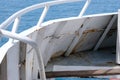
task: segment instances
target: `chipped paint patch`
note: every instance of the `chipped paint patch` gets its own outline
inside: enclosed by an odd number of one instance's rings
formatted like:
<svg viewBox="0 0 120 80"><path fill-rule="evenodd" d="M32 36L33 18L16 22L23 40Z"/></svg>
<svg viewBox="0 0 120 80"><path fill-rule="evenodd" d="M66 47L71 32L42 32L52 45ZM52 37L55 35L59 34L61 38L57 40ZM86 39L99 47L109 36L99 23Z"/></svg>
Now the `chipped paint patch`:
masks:
<svg viewBox="0 0 120 80"><path fill-rule="evenodd" d="M105 29L89 29L91 30L86 30L82 33L85 34L95 32L105 31L103 30Z"/></svg>

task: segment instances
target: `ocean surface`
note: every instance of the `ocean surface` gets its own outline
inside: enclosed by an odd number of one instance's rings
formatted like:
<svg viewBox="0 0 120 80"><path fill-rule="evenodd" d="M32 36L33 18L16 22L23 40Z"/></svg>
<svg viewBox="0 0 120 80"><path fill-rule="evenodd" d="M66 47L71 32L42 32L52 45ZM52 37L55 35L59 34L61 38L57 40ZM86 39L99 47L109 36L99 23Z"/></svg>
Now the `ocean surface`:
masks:
<svg viewBox="0 0 120 80"><path fill-rule="evenodd" d="M30 6L34 4L36 4L48 1L53 1L51 0L0 0L0 24L4 21L14 13L21 9L26 8L24 7ZM64 4L56 6L52 6L48 12L44 21L49 21L47 20L62 18L69 17L78 16L85 2L85 1L81 2L77 2L68 4ZM119 8L120 10L120 0L91 0L91 3L88 8L84 15L97 14L103 13L116 12L117 12ZM30 27L31 27L37 24L37 20L39 19L39 15L40 16L43 9L44 8L35 10L31 13L29 13L25 15L21 18L21 21L17 32L20 32L29 28ZM5 38L2 38L0 42L0 46L1 46L9 39ZM78 78L74 79L75 80L100 80L98 79L87 78L85 79L76 79ZM73 78L69 79L62 78L59 78L55 80L73 80ZM6 29L11 30L12 25L10 25L9 28ZM107 79L101 79L104 80L109 80Z"/></svg>

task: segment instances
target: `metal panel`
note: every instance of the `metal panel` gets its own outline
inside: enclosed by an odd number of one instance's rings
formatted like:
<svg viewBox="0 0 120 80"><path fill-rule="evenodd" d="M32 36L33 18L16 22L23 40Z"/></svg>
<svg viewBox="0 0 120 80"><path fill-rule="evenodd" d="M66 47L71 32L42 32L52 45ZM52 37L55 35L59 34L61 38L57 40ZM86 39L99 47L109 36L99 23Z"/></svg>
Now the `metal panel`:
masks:
<svg viewBox="0 0 120 80"><path fill-rule="evenodd" d="M19 43L15 44L14 45L14 46L9 49L7 53L7 77L6 75L7 79L8 80L19 80L20 79L19 76L19 64L18 66L19 62Z"/></svg>
<svg viewBox="0 0 120 80"><path fill-rule="evenodd" d="M104 30L108 24L110 20L113 15L114 14L109 14L111 15L101 15L99 16L97 15L93 17L86 17L82 18L78 17L58 20L54 21L56 20L51 21L48 25L42 26L44 27L39 30L37 35L36 40L42 53L43 58L44 60L44 64L46 65L52 55L53 57L61 55L66 52L72 43L75 37L78 37L78 41L75 44L73 48L72 48L70 53L74 51L76 52L78 51L82 51L92 49L96 44ZM86 27L86 29L82 31L84 32L82 33L81 33L81 27ZM81 34L81 38L80 36Z"/></svg>
<svg viewBox="0 0 120 80"><path fill-rule="evenodd" d="M107 34L110 30L114 23L117 18L117 15L114 15L109 23L106 28L104 32L98 42L94 48L94 52L95 51L98 49L105 38Z"/></svg>
<svg viewBox="0 0 120 80"><path fill-rule="evenodd" d="M87 24L87 29L83 32L82 36L79 40L79 41L75 47L74 48L74 52L88 50L93 48L96 44L104 30L109 22L112 16L112 15L103 16L105 15L102 16L92 17L91 16Z"/></svg>
<svg viewBox="0 0 120 80"><path fill-rule="evenodd" d="M42 30L41 28L40 30L37 37L37 42L40 41L39 43L41 51L43 55L44 63L46 64L52 55L57 56L58 56L64 53L68 48L74 38L74 37L77 33L76 31L78 30L86 18L77 18L79 19L67 20L67 21L65 20L57 22L52 22L54 23L47 25L49 26L44 26Z"/></svg>
<svg viewBox="0 0 120 80"><path fill-rule="evenodd" d="M7 80L7 76L6 78L7 74L7 60L6 56L5 56L1 64L0 65L0 80Z"/></svg>

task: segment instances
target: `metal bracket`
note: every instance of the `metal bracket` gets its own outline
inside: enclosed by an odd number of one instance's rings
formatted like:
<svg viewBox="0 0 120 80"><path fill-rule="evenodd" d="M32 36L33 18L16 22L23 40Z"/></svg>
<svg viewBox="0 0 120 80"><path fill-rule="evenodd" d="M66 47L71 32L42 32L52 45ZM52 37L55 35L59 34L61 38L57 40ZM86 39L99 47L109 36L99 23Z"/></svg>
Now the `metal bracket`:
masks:
<svg viewBox="0 0 120 80"><path fill-rule="evenodd" d="M113 24L117 18L117 15L114 15L109 23L107 27L102 35L94 48L94 51L98 50L99 47L104 39L111 28Z"/></svg>

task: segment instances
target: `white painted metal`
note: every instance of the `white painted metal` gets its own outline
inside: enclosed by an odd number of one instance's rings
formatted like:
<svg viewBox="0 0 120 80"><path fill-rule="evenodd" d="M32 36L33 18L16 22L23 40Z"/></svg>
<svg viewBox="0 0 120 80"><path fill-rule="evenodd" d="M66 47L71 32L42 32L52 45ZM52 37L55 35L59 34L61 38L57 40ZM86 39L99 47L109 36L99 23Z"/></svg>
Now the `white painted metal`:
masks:
<svg viewBox="0 0 120 80"><path fill-rule="evenodd" d="M44 28L39 30L37 37L36 42L39 42L39 47L40 49L44 60L43 60L45 65L46 65L48 61L54 50L52 50L52 47L57 47L53 45L55 44L51 41L54 40L55 35L54 35L57 30L58 32L57 28L60 24L59 23L53 23L55 24L51 24L50 26L44 26ZM61 23L61 25L65 25L64 24L64 23L65 22ZM62 27L64 26L60 26Z"/></svg>
<svg viewBox="0 0 120 80"><path fill-rule="evenodd" d="M48 10L49 10L49 6L46 4L43 12L37 24L37 27L41 27L41 23L42 23L46 15Z"/></svg>
<svg viewBox="0 0 120 80"><path fill-rule="evenodd" d="M82 23L82 25L81 25L82 27L79 28L78 31L79 36L76 36L73 38L73 42L70 44L70 46L68 47L68 50L66 51L65 56L69 56L69 54L73 51L74 48L76 45L81 37L83 32L86 29L86 26L85 26L87 22L87 19L84 21L84 23ZM85 25L84 24L85 24Z"/></svg>
<svg viewBox="0 0 120 80"><path fill-rule="evenodd" d="M7 55L7 77L6 75L7 79L8 80L19 80L20 79L19 74L19 64L18 66L19 62L19 44L14 45L11 49L8 50Z"/></svg>
<svg viewBox="0 0 120 80"><path fill-rule="evenodd" d="M33 52L31 52L29 51L33 48L32 47L28 45L27 47L27 51L28 53L26 55L26 67L25 65L26 71L26 80L32 80L33 79L32 76L32 71L33 65L32 67L33 63L33 54L34 56Z"/></svg>
<svg viewBox="0 0 120 80"><path fill-rule="evenodd" d="M41 80L46 80L45 72L44 67L43 60L41 54L41 52L40 52L38 47L36 43L34 41L27 37L22 37L17 34L9 32L10 31L7 31L0 29L0 34L1 34L7 37L19 40L26 43L30 45L34 48L36 52L36 56L38 61L38 65L39 67Z"/></svg>
<svg viewBox="0 0 120 80"><path fill-rule="evenodd" d="M120 9L118 12L118 20L117 33L117 41L116 46L117 44L116 49L116 60L117 64L120 64Z"/></svg>
<svg viewBox="0 0 120 80"><path fill-rule="evenodd" d="M114 14L109 14L111 15L103 15L97 16L97 15L93 17L90 17L87 19L88 16L83 18L77 17L65 19L54 20L46 23L43 26L42 24L43 28L39 29L37 34L40 34L36 36L36 39L37 37L36 42L39 43L38 45L41 50L42 55L44 60L43 59L45 66L49 60L53 54L53 56L58 56L66 52L71 44L73 39L75 38L73 37L78 37L80 36L79 31L82 28L80 28L84 22L84 26L82 27L86 26L87 27L83 34L82 35L82 36L77 43L77 47L74 48L74 52L86 50L88 50L94 47L94 46L103 32L105 27L107 26L110 20L113 15ZM91 31L89 32L88 33L89 34L84 34L88 31ZM84 40L84 35L86 35L85 39ZM88 44L89 42L89 46Z"/></svg>
<svg viewBox="0 0 120 80"><path fill-rule="evenodd" d="M41 4L37 4L30 7L28 7L16 13L0 25L0 28L4 28L2 29L0 29L0 34L1 34L7 37L19 40L26 43L30 45L35 49L36 53L37 61L36 60L34 61L39 63L38 64L38 67L40 71L40 76L42 80L46 80L44 67L44 63L45 65L47 64L49 59L56 54L58 56L62 54L67 50L67 53L64 55L69 55L73 50L74 47L75 49L76 44L79 43L80 38L82 37L82 33L87 29L90 30L88 29L96 28L96 26L94 26L95 25L99 25L97 23L102 23L101 26L99 26L100 29L105 27L106 24L109 19L110 15L104 18L103 19L104 16L101 17L103 18L96 16L98 17L93 17L94 20L92 20L92 18L89 18L85 17L81 18L81 17L85 11L90 1L91 0L87 0L87 1L81 12L79 16L81 16L73 19L58 20L58 22L56 21L55 23L54 20L51 24L44 26L41 25L50 6L59 4L71 2L81 1L83 0L55 0L57 1L46 2ZM29 12L35 9L42 8L40 7L45 7L41 16L36 27L40 27L40 28L32 30L28 30L29 31L33 31L37 33L38 34L34 36L36 38L34 42L33 37L32 38L31 40L30 38L20 35L22 34L17 34L15 33L19 24L19 19L16 19L17 18L28 12ZM33 56L35 55L31 54L27 54L26 57L26 68L29 68L25 70L27 71L26 79L31 80L32 78L32 66L34 67L35 68L37 65L36 63L33 66L33 63L30 67L32 60L34 63ZM9 32L10 31L2 30L8 27L7 26L11 24L15 19L15 21L13 28L13 33ZM38 69L33 69L34 71L33 72L37 72L37 70ZM32 32L27 33L27 30L25 36L26 35ZM37 73L33 76L35 77L37 74ZM16 68L16 64L15 65L14 67ZM91 48L92 48L91 44L90 47ZM2 54L2 58L4 57ZM95 24L93 25L93 21L94 23ZM87 37L90 38L91 36ZM33 52L30 53L34 53L34 50ZM95 23L94 21L96 21L96 23ZM83 43L84 44L86 45L87 44ZM83 48L85 48L84 45ZM3 52L5 53L4 55L7 53ZM17 58L18 57L14 58L17 59ZM16 75L18 75L17 72ZM89 21L90 19L91 21ZM92 36L94 36L93 34ZM87 41L89 41L88 39ZM31 49L30 47L29 49ZM10 61L12 61L11 59ZM14 62L16 63L18 62ZM44 28L41 28L42 27Z"/></svg>
<svg viewBox="0 0 120 80"><path fill-rule="evenodd" d="M10 41L8 41L6 45L5 43L0 49L0 53L3 53L1 54L0 55L0 65L5 56L7 52L14 44L12 42L12 45ZM36 30L36 28L34 27L29 29L25 31L24 31L18 35L22 36L26 36L30 34Z"/></svg>
<svg viewBox="0 0 120 80"><path fill-rule="evenodd" d="M0 54L0 63L1 65L2 61L4 58L7 52L11 47L12 46L10 41L9 43L8 41L8 44L6 44L2 47L0 48L0 52L3 54ZM8 45L9 45L9 46L8 47Z"/></svg>
<svg viewBox="0 0 120 80"><path fill-rule="evenodd" d="M104 39L111 28L113 24L117 18L117 15L114 15L108 25L104 32L100 38L98 42L94 48L94 52L95 51L97 50Z"/></svg>
<svg viewBox="0 0 120 80"><path fill-rule="evenodd" d="M42 54L44 60L47 64L48 60L52 57L51 56L58 52L59 53L60 51L60 53L64 53L69 46L74 36L80 35L75 31L78 31L80 27L83 23L86 25L83 26L87 26L88 31L90 29L97 28L95 27L101 28L101 29L105 27L108 22L110 17L111 17L111 15L107 16L102 15L100 16L96 16L89 18L88 19L85 23L84 22L84 19L85 21L87 17L81 18L77 17L68 19L65 19L59 20L55 22L54 21L45 26L39 30L37 30L39 35L36 37L37 36L32 36L37 38L36 43L40 43L38 45L41 50L40 50ZM34 28L29 30L30 31L29 33L33 32L35 32L35 29ZM25 35L28 34L27 32L29 31L27 31L26 30ZM93 25L93 24L96 20L96 24ZM20 37L22 37L22 34L19 34ZM89 36L90 38L92 37L90 36ZM90 39L86 40L89 41L89 40ZM83 44L85 44L84 42ZM60 54L56 54L58 55ZM45 56L47 57L44 57Z"/></svg>
<svg viewBox="0 0 120 80"><path fill-rule="evenodd" d="M32 74L32 78L33 80L37 80L38 78L38 70L39 70L38 66L37 62L38 63L35 55L33 55L33 63ZM44 59L43 58L43 60L44 60Z"/></svg>
<svg viewBox="0 0 120 80"><path fill-rule="evenodd" d="M93 48L96 44L98 40L102 34L104 30L108 24L112 16L113 15L106 15L108 16L101 15L99 16L89 17L89 20L87 21L85 26L87 26L86 30L84 31L82 35L74 49L74 52L84 51L85 50L89 50ZM103 45L108 45L106 43ZM113 43L109 45L110 47ZM107 42L110 43L109 41ZM110 39L106 39L108 40Z"/></svg>
<svg viewBox="0 0 120 80"><path fill-rule="evenodd" d="M76 33L77 35L77 32L76 32L82 24L86 19L86 18L76 18L74 19L62 20L58 22L54 22L48 25L49 26L44 26L44 28L39 30L36 42L38 42L43 56L44 62L45 66L46 65L52 55L54 55L54 57L62 54L67 50L73 39Z"/></svg>
<svg viewBox="0 0 120 80"><path fill-rule="evenodd" d="M50 23L45 25L46 26L42 25L44 27L36 31L35 27L31 29L30 29L23 34L23 33L18 35L21 37L25 34L26 37L27 35L28 34L29 34L33 32L36 32L38 36L34 35L29 37L33 39L34 37L38 38L36 39L36 43L37 43L42 54L43 55L47 57L43 57L43 60L48 62L48 61L51 57L52 56L57 52L58 52L57 54L58 56L59 51L64 51L60 53L64 53L67 47L69 47L70 44L74 36L75 36L79 35L77 31L78 29L79 31L79 28L83 23L86 24L83 26L87 26L87 30L91 29L96 28L100 29L105 28L105 27L108 23L110 19L113 14L111 15L107 15L103 16L105 15L90 17L88 19L85 23L84 22L85 19L86 21L87 17L81 18L78 17L59 20L54 20L54 21ZM89 40L91 39L91 36L88 37L90 38L86 40L88 42L85 43L84 41L83 45L84 44L88 43ZM96 22L93 26L93 24L96 20ZM26 32L30 31L29 33ZM88 44L86 45L90 46ZM27 60L28 61L31 59ZM32 76L27 76L30 77ZM2 29L1 31L3 31ZM95 34L97 33L93 33ZM99 34L101 34L100 32ZM92 35L94 36L96 35ZM83 48L85 48L84 46ZM42 52L41 50L42 48ZM10 34L11 36L11 33Z"/></svg>
<svg viewBox="0 0 120 80"><path fill-rule="evenodd" d="M12 30L13 33L16 33L18 27L20 22L20 17L17 17L14 22Z"/></svg>
<svg viewBox="0 0 120 80"><path fill-rule="evenodd" d="M119 69L120 67L118 66L112 67L114 66L65 66L59 65L55 65L53 69L53 71L72 71L76 70L74 71L83 70L90 70L103 69L114 69L112 68L116 69Z"/></svg>
<svg viewBox="0 0 120 80"><path fill-rule="evenodd" d="M35 80L39 79L38 78L38 74L39 68L37 59L35 53L34 55L35 51L30 45L27 45L26 54L26 67L25 65L26 69L26 80L32 80L30 79ZM37 32L38 31L34 31L34 32L28 35L28 37L35 41L35 40L37 37L36 38ZM37 27L37 29L38 29L38 28ZM36 43L37 43L37 42L36 41Z"/></svg>
<svg viewBox="0 0 120 80"><path fill-rule="evenodd" d="M74 48L74 52L79 51L87 50L92 48L95 44L98 39L102 33L103 29L106 27L110 20L112 15L107 16L101 15L99 16L90 17L86 20L87 21L81 24L83 24L82 28L81 28L77 30L79 34L77 37L75 34L75 40L74 38L72 45L71 43L71 47L70 45L65 55L68 56L73 50ZM82 34L83 31L87 33ZM88 44L89 42L89 46ZM87 31L89 32L86 32Z"/></svg>
<svg viewBox="0 0 120 80"><path fill-rule="evenodd" d="M73 71L86 70L94 70L107 69L119 69L120 67L120 66L77 66L79 65L75 66L71 65L70 67L70 65L68 66L58 65L54 65L53 70L54 71ZM113 78L119 79L120 77L120 75L112 75L114 76L108 75L110 76L95 76L98 78L108 78L109 79L115 77Z"/></svg>
<svg viewBox="0 0 120 80"><path fill-rule="evenodd" d="M92 0L87 0L83 8L82 9L82 10L79 15L79 17L82 17L84 13L89 5L91 1Z"/></svg>
<svg viewBox="0 0 120 80"><path fill-rule="evenodd" d="M11 16L5 21L0 25L0 28L4 28L4 29L8 27L17 17L24 15L24 14L36 9L44 7L46 5L50 6L55 5L66 3L73 2L82 1L84 0L56 0L54 1L46 2L34 5L21 10L17 12Z"/></svg>
<svg viewBox="0 0 120 80"><path fill-rule="evenodd" d="M20 22L20 17L17 17L14 22L12 30L12 33L16 33L17 30ZM12 39L11 39L10 38L11 42L15 41Z"/></svg>
<svg viewBox="0 0 120 80"><path fill-rule="evenodd" d="M17 12L13 15L0 25L0 28L4 28L5 29L6 28L15 20L12 31L14 33L7 32L9 31L1 30L0 29L0 33L5 36L10 37L14 39L17 39L24 42L29 44L33 47L35 48L37 54L36 58L37 56L40 71L41 79L43 80L47 79L45 77L44 64L43 63L41 54L38 47L37 48L37 44L28 38L26 37L24 37L20 38L22 37L16 34L12 34L15 33L18 27L20 19L18 18L21 16L26 13L35 9L37 9L45 6L45 8L41 16L39 21L38 22L37 26L41 26L41 22L42 23L47 12L49 8L48 6L51 5L57 5L58 4L70 2L80 1L82 0L69 0L71 1L67 0L62 0L64 1L60 0L62 1L56 1L48 2L41 4L34 5L30 7L28 7L22 10ZM30 76L29 80L31 78L32 79Z"/></svg>

